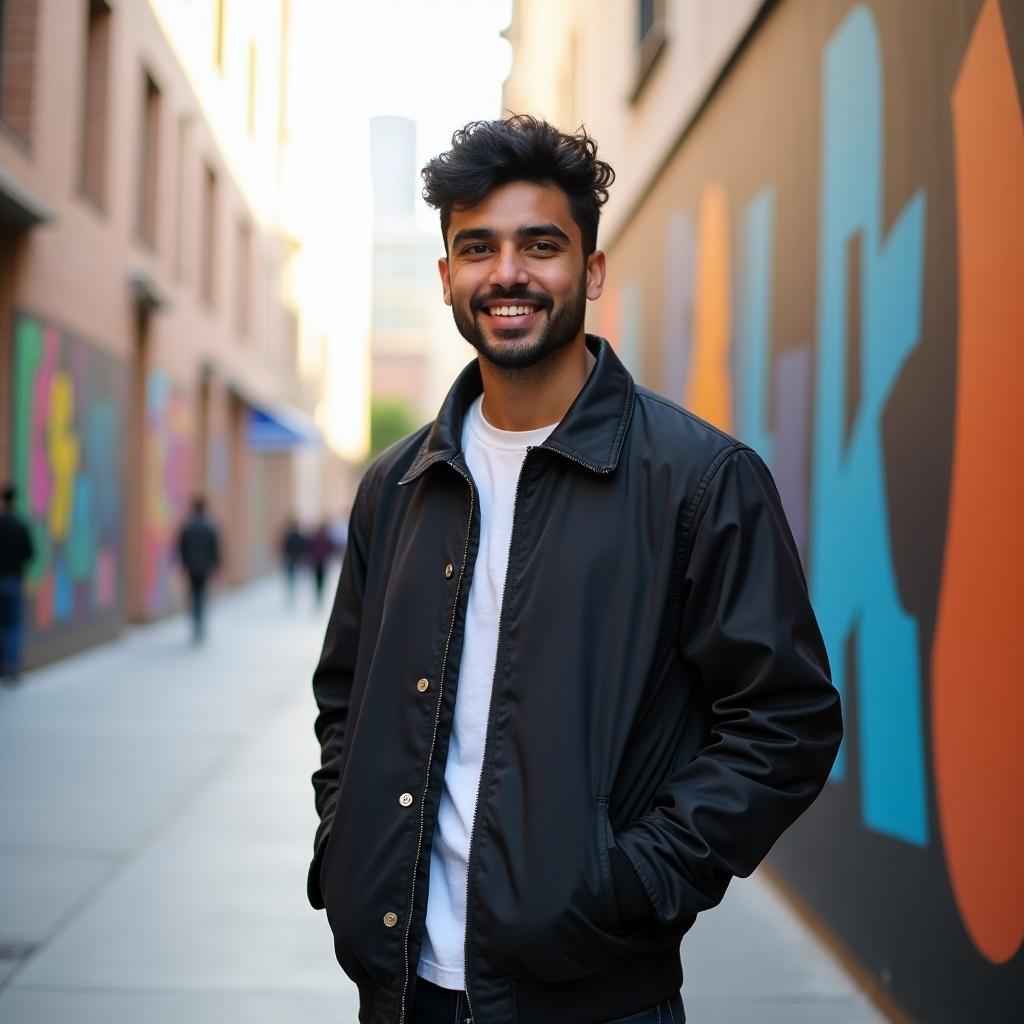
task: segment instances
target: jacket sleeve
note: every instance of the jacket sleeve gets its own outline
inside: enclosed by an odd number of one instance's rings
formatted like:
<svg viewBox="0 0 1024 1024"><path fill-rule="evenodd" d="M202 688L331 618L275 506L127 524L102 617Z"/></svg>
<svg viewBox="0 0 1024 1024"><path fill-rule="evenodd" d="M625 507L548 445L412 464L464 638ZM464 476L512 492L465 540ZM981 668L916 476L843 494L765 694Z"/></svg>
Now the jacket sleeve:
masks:
<svg viewBox="0 0 1024 1024"><path fill-rule="evenodd" d="M678 922L719 903L732 876L750 874L785 830L812 803L824 785L842 738L839 695L831 683L826 652L810 602L800 560L769 470L751 450L742 447L729 452L714 469L706 488L695 498L696 508L683 543L690 548L682 585L678 643L686 674L700 686L707 724L703 746L660 785L648 813L619 833L613 863L613 882L624 921L655 915L662 923Z"/></svg>
<svg viewBox="0 0 1024 1024"><path fill-rule="evenodd" d="M350 538L320 659L313 676L313 692L318 709L314 730L321 747L321 766L312 776L315 804L319 819L314 844L314 853L307 877L307 895L314 909L323 909L324 903L319 882L320 870L332 824L339 790L339 770L343 752L359 638L367 567L370 516L367 493L367 480L365 476L357 492L351 515Z"/></svg>

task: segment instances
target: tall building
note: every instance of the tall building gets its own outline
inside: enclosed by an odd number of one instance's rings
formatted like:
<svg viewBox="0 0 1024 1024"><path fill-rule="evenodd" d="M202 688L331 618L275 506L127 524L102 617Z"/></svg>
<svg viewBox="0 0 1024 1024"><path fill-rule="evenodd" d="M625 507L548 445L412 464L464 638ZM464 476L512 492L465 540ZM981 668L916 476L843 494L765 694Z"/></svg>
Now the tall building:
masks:
<svg viewBox="0 0 1024 1024"><path fill-rule="evenodd" d="M434 416L439 402L436 365L445 356L445 347L453 344L447 307L441 302L437 259L444 251L438 232L421 229L415 219L415 203L420 203L416 159L416 122L398 116L379 116L370 119L371 161L374 194L372 312L372 393L376 401L401 403L416 426Z"/></svg>
<svg viewBox="0 0 1024 1024"><path fill-rule="evenodd" d="M108 2L104 0L5 0L0 9L0 403L0 475L13 478L39 550L30 572L29 662L38 662L114 634L127 621L158 617L180 606L181 589L172 546L192 494L204 493L225 537L227 581L241 582L273 566L279 526L296 506L319 511L322 492L345 493L347 464L322 438L315 416L323 400L324 378L301 370L299 346L307 313L288 286L290 262L303 245L282 231L289 102L289 0Z"/></svg>
<svg viewBox="0 0 1024 1024"><path fill-rule="evenodd" d="M846 712L846 739L823 795L771 853L771 870L862 970L883 1005L921 1020L1012 1020L1024 1004L1024 831L1021 825L1020 737L1024 716L1019 664L1024 651L1024 536L1018 511L1024 488L1024 416L1017 392L1024 377L1024 117L1024 20L1020 4L1002 0L862 0L600 1L516 0L510 31L515 63L505 89L505 107L543 115L570 130L583 121L618 174L600 231L610 275L590 328L608 336L641 381L751 444L772 469L788 512Z"/></svg>
<svg viewBox="0 0 1024 1024"><path fill-rule="evenodd" d="M416 156L416 124L412 119L398 116L383 115L370 118L371 171L373 184L375 221L382 225L391 222L407 225L414 219L415 183L417 179Z"/></svg>

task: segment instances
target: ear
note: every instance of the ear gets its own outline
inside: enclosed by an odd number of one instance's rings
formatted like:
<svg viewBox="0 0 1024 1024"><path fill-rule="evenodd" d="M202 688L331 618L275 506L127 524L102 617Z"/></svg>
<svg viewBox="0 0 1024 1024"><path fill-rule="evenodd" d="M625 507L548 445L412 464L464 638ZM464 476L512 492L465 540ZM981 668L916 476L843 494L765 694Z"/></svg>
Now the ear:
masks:
<svg viewBox="0 0 1024 1024"><path fill-rule="evenodd" d="M452 305L448 260L444 257L438 259L438 269L441 280L443 291L443 299L446 305Z"/></svg>
<svg viewBox="0 0 1024 1024"><path fill-rule="evenodd" d="M587 258L586 287L586 295L589 300L596 300L602 295L606 272L606 261L605 252L597 250Z"/></svg>

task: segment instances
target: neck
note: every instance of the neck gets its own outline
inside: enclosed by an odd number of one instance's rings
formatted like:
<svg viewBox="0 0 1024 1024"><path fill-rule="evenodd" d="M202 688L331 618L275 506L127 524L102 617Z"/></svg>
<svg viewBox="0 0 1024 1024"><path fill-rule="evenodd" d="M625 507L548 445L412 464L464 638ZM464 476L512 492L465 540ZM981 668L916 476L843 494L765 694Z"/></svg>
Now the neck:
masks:
<svg viewBox="0 0 1024 1024"><path fill-rule="evenodd" d="M559 423L585 383L596 360L586 347L582 331L578 338L533 366L520 369L509 369L496 366L480 356L479 363L483 386L483 414L491 425L501 430L524 431Z"/></svg>

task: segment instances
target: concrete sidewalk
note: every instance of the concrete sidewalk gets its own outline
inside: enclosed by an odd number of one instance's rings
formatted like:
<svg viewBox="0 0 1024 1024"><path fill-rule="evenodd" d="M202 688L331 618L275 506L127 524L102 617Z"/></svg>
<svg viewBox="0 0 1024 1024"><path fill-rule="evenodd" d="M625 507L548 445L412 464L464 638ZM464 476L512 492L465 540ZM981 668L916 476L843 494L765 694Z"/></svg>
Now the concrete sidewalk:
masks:
<svg viewBox="0 0 1024 1024"><path fill-rule="evenodd" d="M305 903L305 876L315 822L309 776L318 762L309 679L323 636L327 608L314 612L307 599L290 611L275 580L248 587L213 603L207 646L192 650L183 618L130 631L119 641L27 675L19 688L0 692L0 1019L13 1024L222 1024L349 1024L357 1019L355 992L334 960L327 920ZM832 958L763 880L735 882L722 906L703 916L684 943L685 1002L689 1024L857 1024L882 1020Z"/></svg>

